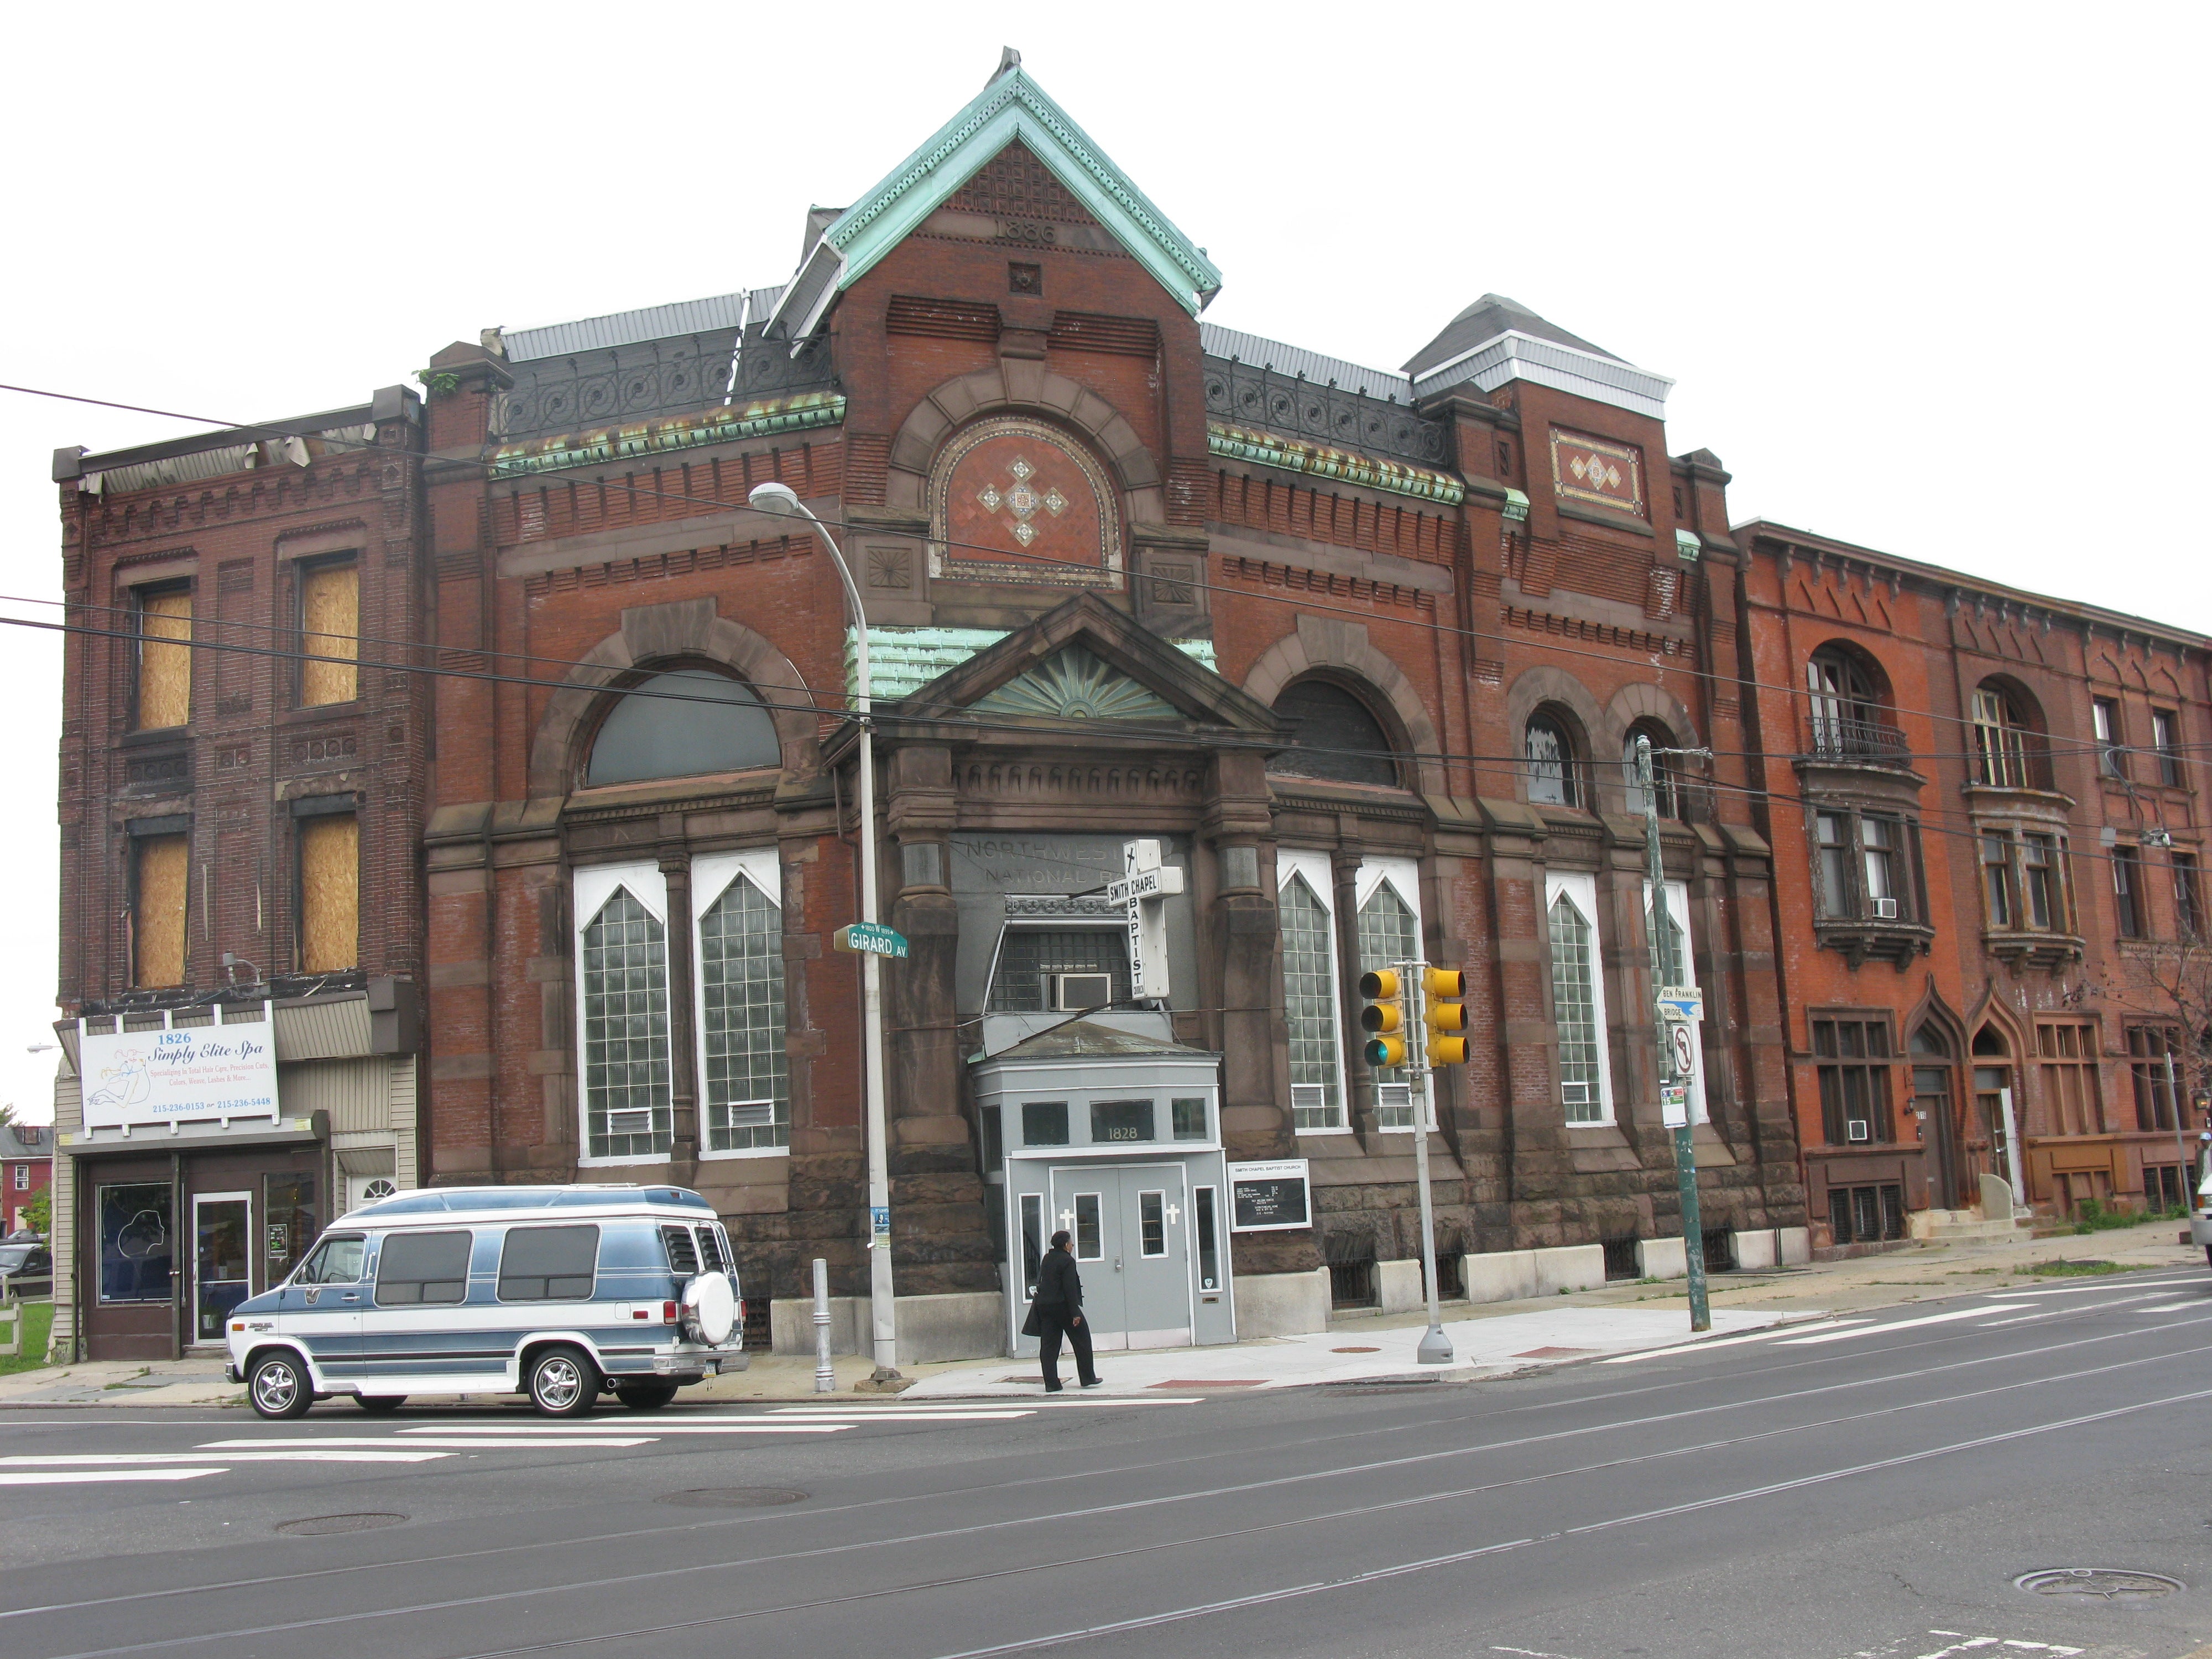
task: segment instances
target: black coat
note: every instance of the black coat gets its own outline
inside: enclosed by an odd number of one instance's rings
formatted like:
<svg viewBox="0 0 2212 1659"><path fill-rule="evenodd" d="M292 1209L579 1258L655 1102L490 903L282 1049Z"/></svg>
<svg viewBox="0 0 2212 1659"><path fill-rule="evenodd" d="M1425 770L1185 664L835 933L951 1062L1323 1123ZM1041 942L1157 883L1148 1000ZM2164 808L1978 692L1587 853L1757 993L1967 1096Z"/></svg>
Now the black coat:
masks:
<svg viewBox="0 0 2212 1659"><path fill-rule="evenodd" d="M1056 1248L1047 1250L1041 1262L1033 1306L1040 1311L1072 1316L1082 1312L1082 1287L1076 1263L1071 1253Z"/></svg>

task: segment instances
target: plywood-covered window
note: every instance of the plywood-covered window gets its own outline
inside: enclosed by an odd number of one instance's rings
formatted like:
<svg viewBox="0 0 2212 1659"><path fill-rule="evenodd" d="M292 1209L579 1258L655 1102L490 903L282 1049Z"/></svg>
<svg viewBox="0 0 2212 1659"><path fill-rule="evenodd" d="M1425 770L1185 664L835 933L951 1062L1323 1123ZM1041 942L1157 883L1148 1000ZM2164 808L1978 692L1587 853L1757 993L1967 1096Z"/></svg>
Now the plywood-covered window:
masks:
<svg viewBox="0 0 2212 1659"><path fill-rule="evenodd" d="M301 970L311 973L333 972L354 968L359 964L359 819L353 812L332 812L301 819L298 826Z"/></svg>
<svg viewBox="0 0 2212 1659"><path fill-rule="evenodd" d="M188 587L142 590L137 599L138 629L135 727L143 730L182 726L188 722L191 707L192 596Z"/></svg>
<svg viewBox="0 0 2212 1659"><path fill-rule="evenodd" d="M349 557L302 567L300 580L301 622L303 657L300 674L301 703L307 708L351 702L358 696L360 574L357 562Z"/></svg>
<svg viewBox="0 0 2212 1659"><path fill-rule="evenodd" d="M185 983L187 911L190 870L189 835L179 833L132 838L132 984L140 988L176 986Z"/></svg>

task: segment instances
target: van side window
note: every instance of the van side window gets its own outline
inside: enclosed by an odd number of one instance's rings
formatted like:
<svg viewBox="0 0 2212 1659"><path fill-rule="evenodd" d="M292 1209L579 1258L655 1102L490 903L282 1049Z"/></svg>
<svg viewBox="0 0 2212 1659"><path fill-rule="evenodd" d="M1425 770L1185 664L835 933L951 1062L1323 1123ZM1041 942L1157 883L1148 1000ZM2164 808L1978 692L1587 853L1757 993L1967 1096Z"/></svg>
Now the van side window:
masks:
<svg viewBox="0 0 2212 1659"><path fill-rule="evenodd" d="M600 1229L594 1225L511 1227L505 1236L500 1265L497 1292L501 1302L588 1299L592 1296Z"/></svg>
<svg viewBox="0 0 2212 1659"><path fill-rule="evenodd" d="M710 1224L702 1224L696 1229L703 1271L727 1273L729 1265L724 1258L715 1228Z"/></svg>
<svg viewBox="0 0 2212 1659"><path fill-rule="evenodd" d="M362 1275L365 1236L328 1237L319 1245L292 1282L301 1285L319 1285L357 1282Z"/></svg>
<svg viewBox="0 0 2212 1659"><path fill-rule="evenodd" d="M682 1225L668 1224L660 1229L667 1251L670 1268L678 1275L691 1275L700 1272L700 1262L690 1229Z"/></svg>
<svg viewBox="0 0 2212 1659"><path fill-rule="evenodd" d="M386 1237L379 1257L375 1300L380 1306L460 1304L465 1300L472 1234L464 1231L395 1233Z"/></svg>

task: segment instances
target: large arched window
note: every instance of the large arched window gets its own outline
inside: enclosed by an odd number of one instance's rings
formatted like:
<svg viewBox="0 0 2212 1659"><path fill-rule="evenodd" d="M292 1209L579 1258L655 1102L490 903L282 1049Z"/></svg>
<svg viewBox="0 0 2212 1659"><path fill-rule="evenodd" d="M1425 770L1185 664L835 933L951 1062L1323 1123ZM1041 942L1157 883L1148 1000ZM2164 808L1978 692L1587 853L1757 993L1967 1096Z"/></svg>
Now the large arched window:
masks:
<svg viewBox="0 0 2212 1659"><path fill-rule="evenodd" d="M1528 783L1528 798L1532 804L1550 804L1573 806L1580 805L1573 744L1565 721L1549 710L1540 710L1530 717L1524 730L1524 750Z"/></svg>
<svg viewBox="0 0 2212 1659"><path fill-rule="evenodd" d="M2027 789L2039 787L2035 778L2041 751L2032 713L2025 697L2000 681L1985 681L1973 694L1972 707L1977 782L1990 787Z"/></svg>
<svg viewBox="0 0 2212 1659"><path fill-rule="evenodd" d="M1681 788L1676 768L1676 757L1666 752L1677 747L1673 733L1655 720L1640 720L1633 725L1624 740L1622 762L1630 814L1640 817L1645 810L1645 793L1640 783L1638 763L1638 738L1648 737L1654 752L1652 757L1653 791L1658 817L1672 819L1682 817Z"/></svg>
<svg viewBox="0 0 2212 1659"><path fill-rule="evenodd" d="M1807 668L1812 749L1815 754L1850 758L1896 759L1902 756L1902 738L1882 711L1882 693L1874 673L1856 652L1838 645L1822 647L1808 659Z"/></svg>
<svg viewBox="0 0 2212 1659"><path fill-rule="evenodd" d="M771 717L752 690L738 681L704 669L680 669L656 675L626 690L599 727L583 782L594 787L779 765L780 750Z"/></svg>
<svg viewBox="0 0 2212 1659"><path fill-rule="evenodd" d="M1381 722L1353 693L1328 680L1309 679L1287 686L1276 699L1273 711L1292 725L1291 749L1269 760L1269 770L1289 775L1356 783L1395 786L1401 782L1392 743Z"/></svg>

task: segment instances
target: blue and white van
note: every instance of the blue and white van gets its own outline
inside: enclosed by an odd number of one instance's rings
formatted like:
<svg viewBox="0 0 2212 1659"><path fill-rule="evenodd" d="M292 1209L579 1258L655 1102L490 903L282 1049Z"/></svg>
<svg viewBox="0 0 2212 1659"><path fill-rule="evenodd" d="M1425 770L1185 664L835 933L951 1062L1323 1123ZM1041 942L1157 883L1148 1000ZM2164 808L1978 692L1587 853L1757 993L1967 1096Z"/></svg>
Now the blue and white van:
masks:
<svg viewBox="0 0 2212 1659"><path fill-rule="evenodd" d="M264 1419L298 1417L317 1400L347 1394L369 1412L393 1411L410 1395L524 1394L546 1416L583 1415L606 1391L635 1411L664 1407L683 1385L746 1365L736 1269L726 1233L702 1196L678 1187L573 1185L424 1189L404 1193L359 1208L330 1228L283 1285L238 1304L228 1320L228 1379L246 1382L252 1407Z"/></svg>

